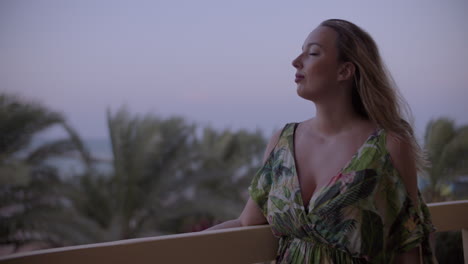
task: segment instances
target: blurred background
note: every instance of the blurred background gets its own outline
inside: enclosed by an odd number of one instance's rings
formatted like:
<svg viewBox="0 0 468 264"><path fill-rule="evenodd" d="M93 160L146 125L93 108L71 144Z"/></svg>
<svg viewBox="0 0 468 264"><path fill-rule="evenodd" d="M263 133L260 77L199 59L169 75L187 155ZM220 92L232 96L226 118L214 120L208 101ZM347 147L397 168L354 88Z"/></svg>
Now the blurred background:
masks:
<svg viewBox="0 0 468 264"><path fill-rule="evenodd" d="M292 61L300 52L307 34L326 18L341 18L354 22L373 36L390 71L413 111L415 132L420 144L425 147L434 166L419 175L419 186L427 202L467 199L468 190L468 117L465 104L468 97L468 44L467 19L468 2L460 0L448 1L393 1L384 3L372 1L351 2L347 1L208 1L60 1L56 0L0 1L0 255L37 249L196 231L238 216L248 198L247 188L253 175L259 168L266 143L272 133L288 122L300 122L316 114L313 105L297 96ZM437 255L442 264L462 261L460 232L438 233Z"/></svg>

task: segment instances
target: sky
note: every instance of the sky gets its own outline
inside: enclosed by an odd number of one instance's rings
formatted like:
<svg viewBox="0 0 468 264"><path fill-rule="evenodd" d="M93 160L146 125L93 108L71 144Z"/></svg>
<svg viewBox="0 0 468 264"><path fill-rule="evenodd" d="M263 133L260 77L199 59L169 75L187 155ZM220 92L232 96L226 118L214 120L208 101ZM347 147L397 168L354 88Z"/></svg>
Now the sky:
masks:
<svg viewBox="0 0 468 264"><path fill-rule="evenodd" d="M325 19L338 18L349 20L368 31L377 43L383 58L413 112L417 137L421 138L427 121L444 116L454 119L457 125L468 124L467 106L468 88L468 15L468 1L459 0L443 1L311 1L239 0L235 1L209 0L126 1L2 0L0 4L0 92L13 92L29 99L38 100L52 109L62 112L83 138L107 138L106 110L116 111L124 105L134 114L153 113L162 117L178 115L202 125L210 125L218 129L261 129L267 136L289 122L299 122L315 115L314 104L297 96L292 61L301 51L301 47L309 32ZM51 130L50 135L61 133Z"/></svg>

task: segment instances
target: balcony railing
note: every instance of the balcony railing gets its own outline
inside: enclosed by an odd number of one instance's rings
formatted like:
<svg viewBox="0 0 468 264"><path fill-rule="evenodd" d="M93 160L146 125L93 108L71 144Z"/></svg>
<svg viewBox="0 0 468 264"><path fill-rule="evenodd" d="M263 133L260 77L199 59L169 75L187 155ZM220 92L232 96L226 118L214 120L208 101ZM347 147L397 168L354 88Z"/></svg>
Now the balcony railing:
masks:
<svg viewBox="0 0 468 264"><path fill-rule="evenodd" d="M56 264L66 263L71 264L137 263L142 264L167 263L252 263L271 261L275 259L278 241L272 234L269 225L262 225L209 231L144 238L123 240L112 242L83 245L36 251L11 255L0 259L1 263L29 264L33 263ZM438 232L462 230L464 259L468 264L468 200L437 203L428 204L432 216L433 222Z"/></svg>

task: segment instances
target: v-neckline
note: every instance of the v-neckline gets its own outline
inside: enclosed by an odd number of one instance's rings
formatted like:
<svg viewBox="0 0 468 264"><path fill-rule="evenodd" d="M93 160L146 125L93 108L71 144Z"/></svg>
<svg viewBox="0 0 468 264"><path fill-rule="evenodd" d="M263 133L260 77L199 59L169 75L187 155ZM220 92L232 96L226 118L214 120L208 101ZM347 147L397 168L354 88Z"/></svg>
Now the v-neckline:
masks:
<svg viewBox="0 0 468 264"><path fill-rule="evenodd" d="M336 174L332 176L328 179L327 183L319 188L315 188L308 202L307 206L305 205L302 193L302 189L300 185L297 167L295 151L295 136L297 127L301 123L295 123L293 129L292 135L292 140L289 141L292 146L290 146L292 157L292 164L294 168L294 175L293 175L296 187L299 192L300 199L301 205L304 211L308 214L308 210L314 197L317 194L329 185L333 178L343 172L347 168L348 168L357 155L361 150L371 139L375 135L377 135L380 130L379 126L370 134L364 142L357 150L347 162Z"/></svg>

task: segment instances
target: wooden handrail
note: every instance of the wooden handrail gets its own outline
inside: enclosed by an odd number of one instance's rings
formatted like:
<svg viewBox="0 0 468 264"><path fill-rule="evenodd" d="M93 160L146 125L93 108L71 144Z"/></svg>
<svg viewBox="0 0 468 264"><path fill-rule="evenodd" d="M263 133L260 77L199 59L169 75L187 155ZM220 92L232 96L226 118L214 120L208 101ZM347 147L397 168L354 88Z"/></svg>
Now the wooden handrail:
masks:
<svg viewBox="0 0 468 264"><path fill-rule="evenodd" d="M431 214L433 224L437 227L437 232L456 231L464 229L468 229L468 200L463 200L461 201L452 201L448 202L432 203L428 204L429 209Z"/></svg>
<svg viewBox="0 0 468 264"><path fill-rule="evenodd" d="M0 263L11 264L35 263L54 264L65 263L69 264L82 263L90 264L99 263L137 263L141 264L168 263L219 263L222 259L222 263L253 263L274 260L278 245L278 240L272 234L269 225L261 225L190 233L124 240L110 242L41 250L24 253L14 254L1 258ZM462 230L465 263L468 263L468 200L428 204L434 224L439 231Z"/></svg>

